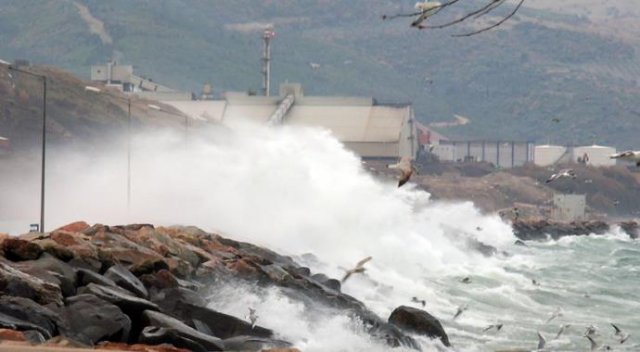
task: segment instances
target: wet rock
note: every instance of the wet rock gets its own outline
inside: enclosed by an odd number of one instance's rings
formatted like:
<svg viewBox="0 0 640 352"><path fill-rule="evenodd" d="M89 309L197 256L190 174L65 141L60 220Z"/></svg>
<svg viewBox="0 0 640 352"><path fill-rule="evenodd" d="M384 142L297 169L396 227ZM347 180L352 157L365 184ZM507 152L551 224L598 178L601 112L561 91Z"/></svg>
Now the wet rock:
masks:
<svg viewBox="0 0 640 352"><path fill-rule="evenodd" d="M258 337L269 338L273 336L273 331L260 326L256 326L252 327L251 323L244 321L233 316L218 312L205 307L179 303L176 311L180 314L180 318L189 321L197 320L204 325L216 336L223 339L230 338L235 336L248 335Z"/></svg>
<svg viewBox="0 0 640 352"><path fill-rule="evenodd" d="M146 326L140 334L139 340L141 343L150 344L166 343L176 347L185 349L192 352L208 352L208 349L201 344L179 332L175 329L152 326Z"/></svg>
<svg viewBox="0 0 640 352"><path fill-rule="evenodd" d="M204 334L190 327L177 319L159 312L151 311L144 311L143 316L148 326L153 326L155 327L169 329L170 332L175 334L180 337L195 342L208 350L215 351L220 351L224 350L224 343L218 338ZM145 341L149 341L146 338L145 336Z"/></svg>
<svg viewBox="0 0 640 352"><path fill-rule="evenodd" d="M76 270L76 277L77 281L76 286L80 287L82 286L86 286L92 283L103 286L115 288L120 288L114 281L99 274L91 270L81 268Z"/></svg>
<svg viewBox="0 0 640 352"><path fill-rule="evenodd" d="M51 255L46 253L37 260L21 262L21 263L15 265L15 267L26 273L30 274L50 283L59 286L64 296L71 296L75 294L76 288L76 273L71 266Z"/></svg>
<svg viewBox="0 0 640 352"><path fill-rule="evenodd" d="M577 221L568 223L564 222L559 222L544 220L524 220L517 221L512 224L515 236L519 239L524 241L531 240L546 240L550 238L556 240L562 237L569 236L578 236L594 234L598 235L606 233L610 230L610 225L603 221Z"/></svg>
<svg viewBox="0 0 640 352"><path fill-rule="evenodd" d="M168 264L161 258L152 258L139 263L130 267L130 272L136 276L139 276L148 274L152 274L161 270L168 270L169 268Z"/></svg>
<svg viewBox="0 0 640 352"><path fill-rule="evenodd" d="M22 297L4 296L0 296L0 313L7 315L12 317L32 324L38 327L37 331L41 333L46 338L50 338L58 334L58 326L63 324L55 312L37 303L30 299Z"/></svg>
<svg viewBox="0 0 640 352"><path fill-rule="evenodd" d="M88 285L80 289L78 293L85 294L90 294L118 306L122 311L129 315L138 315L147 310L154 310L159 311L160 309L156 304L142 298L135 296L128 291L122 289L98 285L98 284L91 283Z"/></svg>
<svg viewBox="0 0 640 352"><path fill-rule="evenodd" d="M286 285L289 281L293 280L292 276L284 269L280 266L276 264L271 264L267 265L259 265L260 270L268 277L271 282L275 282L281 285Z"/></svg>
<svg viewBox="0 0 640 352"><path fill-rule="evenodd" d="M626 222L621 222L619 225L622 230L632 239L638 239L640 236L640 226L637 222L633 221L630 221Z"/></svg>
<svg viewBox="0 0 640 352"><path fill-rule="evenodd" d="M287 348L291 347L291 344L285 341L266 338L262 338L253 336L237 336L229 338L223 340L224 344L226 350L241 351L261 351L265 349L278 348Z"/></svg>
<svg viewBox="0 0 640 352"><path fill-rule="evenodd" d="M127 290L132 292L140 297L144 298L148 298L148 292L141 281L137 278L125 267L119 264L116 264L108 269L105 273L104 276L112 280L119 286Z"/></svg>
<svg viewBox="0 0 640 352"><path fill-rule="evenodd" d="M341 288L341 282L335 279L332 279L321 273L318 273L313 275L312 274L311 278L321 284L333 290L340 292Z"/></svg>
<svg viewBox="0 0 640 352"><path fill-rule="evenodd" d="M68 248L59 244L51 239L45 239L34 242L41 246L44 252L49 254L56 258L65 262L72 260L75 256L74 252Z"/></svg>
<svg viewBox="0 0 640 352"><path fill-rule="evenodd" d="M24 335L27 340L28 341L33 344L39 344L43 343L47 340L46 339L44 335L38 331L34 330L26 330L25 332L24 330Z"/></svg>
<svg viewBox="0 0 640 352"><path fill-rule="evenodd" d="M434 317L425 311L407 306L400 306L392 312L389 318L389 323L394 325L404 330L432 338L439 338L445 346L450 346L449 340L447 335L439 321Z"/></svg>
<svg viewBox="0 0 640 352"><path fill-rule="evenodd" d="M37 325L21 319L16 318L12 316L2 313L0 313L0 328L14 330L22 331L33 330L40 332L44 336L48 334L46 330Z"/></svg>
<svg viewBox="0 0 640 352"><path fill-rule="evenodd" d="M66 306L60 309L60 314L69 324L68 328L61 329L61 335L69 337L80 342L92 345L100 341L107 341L126 342L131 328L131 322L128 316L123 313L117 306L93 295L89 294L81 294L66 299Z"/></svg>
<svg viewBox="0 0 640 352"><path fill-rule="evenodd" d="M180 284L179 280L169 271L165 269L161 270L153 273L140 276L140 279L147 288L153 288L159 290L169 288L177 288Z"/></svg>
<svg viewBox="0 0 640 352"><path fill-rule="evenodd" d="M172 315L181 317L186 315L189 311L185 311L185 305L190 306L200 306L202 307L207 306L205 300L197 293L188 289L182 288L168 288L160 291L152 297L152 301L159 306L162 312Z"/></svg>
<svg viewBox="0 0 640 352"><path fill-rule="evenodd" d="M40 304L45 305L50 303L62 305L62 293L59 286L46 282L34 276L28 274L16 269L6 262L0 261L0 293L7 295L27 298L31 299Z"/></svg>
<svg viewBox="0 0 640 352"><path fill-rule="evenodd" d="M9 237L2 241L0 245L0 249L4 254L5 258L12 261L17 261L34 260L40 257L43 251L43 250L38 244L19 238Z"/></svg>

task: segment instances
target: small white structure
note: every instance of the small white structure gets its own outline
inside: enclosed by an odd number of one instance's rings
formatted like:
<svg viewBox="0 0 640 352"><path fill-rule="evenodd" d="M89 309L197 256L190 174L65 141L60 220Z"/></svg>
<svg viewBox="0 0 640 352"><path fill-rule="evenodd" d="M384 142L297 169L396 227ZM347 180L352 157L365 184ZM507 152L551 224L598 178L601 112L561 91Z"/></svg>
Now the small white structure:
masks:
<svg viewBox="0 0 640 352"><path fill-rule="evenodd" d="M610 158L610 154L611 155L616 153L616 149L612 147L602 146L596 145L589 146L575 147L573 155L573 160L576 161L580 158L584 160L586 155L587 160L586 164L592 166L613 166L616 164L616 160Z"/></svg>
<svg viewBox="0 0 640 352"><path fill-rule="evenodd" d="M539 145L535 146L534 157L534 162L536 165L544 167L552 165L558 162L566 155L567 151L567 147L563 146L555 145Z"/></svg>
<svg viewBox="0 0 640 352"><path fill-rule="evenodd" d="M554 194L553 199L553 207L551 216L554 220L565 221L573 221L585 219L586 199L586 195L582 194Z"/></svg>

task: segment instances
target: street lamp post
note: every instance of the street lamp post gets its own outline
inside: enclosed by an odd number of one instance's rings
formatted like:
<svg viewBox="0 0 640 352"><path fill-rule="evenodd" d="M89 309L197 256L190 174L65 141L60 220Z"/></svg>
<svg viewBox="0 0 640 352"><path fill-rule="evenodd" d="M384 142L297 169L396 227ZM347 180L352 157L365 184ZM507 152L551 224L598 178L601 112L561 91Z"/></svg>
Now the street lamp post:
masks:
<svg viewBox="0 0 640 352"><path fill-rule="evenodd" d="M127 164L127 191L126 189L127 197L127 211L131 210L130 209L131 199L131 146L132 142L131 131L132 124L131 115L131 99L128 95L126 98L127 104ZM97 93L103 93L103 90L99 88L91 86L85 86L85 90L90 92ZM115 98L124 100L125 98L111 94L105 93L110 96Z"/></svg>
<svg viewBox="0 0 640 352"><path fill-rule="evenodd" d="M8 65L8 69L35 77L35 78L42 79L43 85L43 97L42 120L42 140L41 163L40 207L40 216L39 231L44 233L45 229L45 175L46 153L46 108L47 80L46 76L37 74Z"/></svg>

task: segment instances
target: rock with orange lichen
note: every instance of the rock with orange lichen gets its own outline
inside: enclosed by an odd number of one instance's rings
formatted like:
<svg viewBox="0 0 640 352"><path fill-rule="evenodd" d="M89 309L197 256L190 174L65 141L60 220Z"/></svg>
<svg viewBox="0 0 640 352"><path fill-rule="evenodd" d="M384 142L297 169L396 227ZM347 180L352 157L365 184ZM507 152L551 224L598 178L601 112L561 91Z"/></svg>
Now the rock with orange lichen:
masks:
<svg viewBox="0 0 640 352"><path fill-rule="evenodd" d="M22 331L20 331L9 329L0 328L0 341L27 341L27 339L25 335Z"/></svg>
<svg viewBox="0 0 640 352"><path fill-rule="evenodd" d="M35 260L42 254L43 250L38 244L31 241L29 241L19 238L11 237L3 240L0 246L0 250L4 253L4 257L9 260L14 261Z"/></svg>
<svg viewBox="0 0 640 352"><path fill-rule="evenodd" d="M57 231L76 232L80 233L86 230L90 227L90 225L83 221L78 221L63 226L55 230Z"/></svg>

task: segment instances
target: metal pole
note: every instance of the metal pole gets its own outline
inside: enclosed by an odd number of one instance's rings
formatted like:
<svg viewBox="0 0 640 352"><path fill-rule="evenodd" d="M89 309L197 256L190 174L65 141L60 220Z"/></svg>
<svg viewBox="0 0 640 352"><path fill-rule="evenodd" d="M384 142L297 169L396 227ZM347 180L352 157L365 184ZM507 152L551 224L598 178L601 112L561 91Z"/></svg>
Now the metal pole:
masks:
<svg viewBox="0 0 640 352"><path fill-rule="evenodd" d="M47 82L46 76L42 76L43 80L43 104L42 145L42 151L41 174L41 193L40 222L40 232L45 232L45 172L46 150L46 104Z"/></svg>
<svg viewBox="0 0 640 352"><path fill-rule="evenodd" d="M29 75L33 77L39 78L43 80L43 95L42 130L42 150L41 173L40 205L40 225L39 231L44 233L45 220L45 173L46 151L46 104L47 82L46 76L37 74L8 65L8 69Z"/></svg>
<svg viewBox="0 0 640 352"><path fill-rule="evenodd" d="M127 151L127 211L130 212L131 194L131 98L127 96L128 107L127 111L128 119L128 130Z"/></svg>

